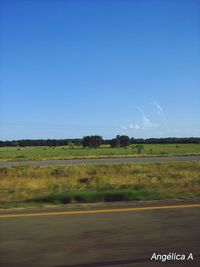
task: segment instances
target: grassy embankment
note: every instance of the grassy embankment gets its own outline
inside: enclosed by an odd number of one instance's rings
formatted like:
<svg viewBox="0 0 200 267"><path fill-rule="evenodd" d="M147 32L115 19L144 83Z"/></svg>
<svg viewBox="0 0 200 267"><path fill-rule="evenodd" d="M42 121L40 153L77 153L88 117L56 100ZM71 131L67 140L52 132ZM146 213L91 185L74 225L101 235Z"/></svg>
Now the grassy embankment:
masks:
<svg viewBox="0 0 200 267"><path fill-rule="evenodd" d="M200 162L190 162L186 163L168 163L136 164L91 165L51 166L47 167L31 166L0 167L0 186L1 190L0 197L0 207L3 208L24 206L41 205L50 203L54 204L67 203L93 202L110 201L133 200L165 199L174 198L196 198L200 197Z"/></svg>
<svg viewBox="0 0 200 267"><path fill-rule="evenodd" d="M200 144L156 144L152 145L146 144L141 154L140 155L134 145L127 148L111 148L108 146L103 146L99 148L95 149L90 149L79 147L75 147L71 148L67 146L59 147L4 147L0 148L0 161L18 161L22 160L53 159L59 159L82 158L93 158L116 157L121 157L144 156L167 156L190 155L200 155Z"/></svg>

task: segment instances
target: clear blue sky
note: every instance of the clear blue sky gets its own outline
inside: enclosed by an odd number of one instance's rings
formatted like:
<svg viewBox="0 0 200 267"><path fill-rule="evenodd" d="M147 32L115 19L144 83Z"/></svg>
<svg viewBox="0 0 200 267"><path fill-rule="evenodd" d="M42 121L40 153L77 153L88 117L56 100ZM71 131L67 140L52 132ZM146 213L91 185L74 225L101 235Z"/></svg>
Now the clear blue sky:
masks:
<svg viewBox="0 0 200 267"><path fill-rule="evenodd" d="M57 138L80 137L90 134L99 134L106 138L113 137L118 134L127 134L134 137L200 136L200 22L199 18L200 10L200 0L106 0L4 0L1 1L0 42L0 140L6 140L28 138Z"/></svg>

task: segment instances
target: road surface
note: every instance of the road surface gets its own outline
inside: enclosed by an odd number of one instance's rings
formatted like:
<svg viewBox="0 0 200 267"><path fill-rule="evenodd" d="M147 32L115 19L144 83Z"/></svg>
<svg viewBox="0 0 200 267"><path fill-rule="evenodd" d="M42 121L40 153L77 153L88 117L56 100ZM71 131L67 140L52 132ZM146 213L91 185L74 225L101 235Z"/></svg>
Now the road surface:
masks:
<svg viewBox="0 0 200 267"><path fill-rule="evenodd" d="M29 161L5 162L0 162L0 166L5 166L26 165L39 165L43 166L54 165L65 165L78 164L76 165L83 164L97 164L118 163L150 163L177 162L200 161L200 156L172 156L174 157L168 156L170 157L143 157L123 158L111 158L91 159L74 159L54 160L41 160Z"/></svg>
<svg viewBox="0 0 200 267"><path fill-rule="evenodd" d="M112 207L94 208L79 208L74 211L61 208L46 210L36 210L0 211L0 266L7 267L93 267L101 266L118 267L149 267L153 266L176 267L180 266L191 267L195 267L200 266L200 234L199 230L200 214L200 204L196 203L170 203L160 205L155 203L148 205L144 204L132 205L130 204ZM159 261L151 261L152 253L161 254L168 254L169 252L188 256L192 252L193 260L178 261L174 260L165 262Z"/></svg>

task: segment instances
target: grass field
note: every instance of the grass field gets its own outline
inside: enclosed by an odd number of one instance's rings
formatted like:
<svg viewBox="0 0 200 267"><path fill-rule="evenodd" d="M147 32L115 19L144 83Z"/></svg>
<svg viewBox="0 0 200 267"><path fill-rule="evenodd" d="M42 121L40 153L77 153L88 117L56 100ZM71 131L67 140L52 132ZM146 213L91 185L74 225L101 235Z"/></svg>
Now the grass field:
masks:
<svg viewBox="0 0 200 267"><path fill-rule="evenodd" d="M0 161L15 161L26 160L49 159L59 159L82 158L92 158L115 157L120 157L143 156L156 156L189 155L200 155L200 144L156 144L152 145L146 144L148 145L144 145L144 149L140 155L134 145L127 148L111 148L108 146L103 146L99 148L95 149L90 149L79 147L75 147L71 148L67 146L61 147L4 147L0 148Z"/></svg>
<svg viewBox="0 0 200 267"><path fill-rule="evenodd" d="M181 198L196 198L200 197L200 162L189 162L185 163L162 163L140 164L87 165L51 166L46 167L32 166L24 166L0 167L0 186L1 190L0 197L0 208L6 208L16 206L22 206L41 205L49 203L57 204L64 203L90 202L126 200L139 200L158 199Z"/></svg>

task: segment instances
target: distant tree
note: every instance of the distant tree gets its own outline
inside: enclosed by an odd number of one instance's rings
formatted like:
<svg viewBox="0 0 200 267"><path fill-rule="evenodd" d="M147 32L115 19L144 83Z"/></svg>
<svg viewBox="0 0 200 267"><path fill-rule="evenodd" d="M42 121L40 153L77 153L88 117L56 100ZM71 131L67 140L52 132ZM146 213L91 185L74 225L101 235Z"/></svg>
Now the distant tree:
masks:
<svg viewBox="0 0 200 267"><path fill-rule="evenodd" d="M98 142L105 144L109 144L113 147L122 146L127 147L129 144L128 138L130 141L130 143L135 145L140 144L177 144L175 145L182 144L200 144L200 139L199 137L179 138L175 137L161 138L151 138L145 139L139 138L137 139L133 138L129 139L129 137L125 135L120 136L119 134L116 138L109 140L110 139L103 140L101 136L96 135L92 139L90 135L88 141L85 139L83 145L83 139L81 138L69 139L33 139L35 140L27 139L7 141L0 141L0 147L13 147L20 146L18 147L33 146L48 146L52 147L59 146L63 146L68 145L71 141L75 146L81 145L91 147L99 147ZM88 142L88 146L84 144Z"/></svg>
<svg viewBox="0 0 200 267"><path fill-rule="evenodd" d="M92 143L92 147L95 147L96 148L100 146L103 142L103 138L101 136L95 135L93 136L91 136Z"/></svg>
<svg viewBox="0 0 200 267"><path fill-rule="evenodd" d="M72 149L74 148L74 143L70 140L68 143L69 148Z"/></svg>
<svg viewBox="0 0 200 267"><path fill-rule="evenodd" d="M119 138L119 143L121 147L127 147L130 143L130 138L129 137L125 135L120 135L122 136L117 136L118 140Z"/></svg>
<svg viewBox="0 0 200 267"><path fill-rule="evenodd" d="M91 143L90 138L90 136L84 136L82 142L83 147L90 147Z"/></svg>
<svg viewBox="0 0 200 267"><path fill-rule="evenodd" d="M135 138L131 137L133 138L130 138L130 142L131 144L135 144Z"/></svg>
<svg viewBox="0 0 200 267"><path fill-rule="evenodd" d="M83 139L82 143L83 147L96 148L100 146L103 142L103 138L101 136L95 135L90 135L92 136L87 136L83 137Z"/></svg>
<svg viewBox="0 0 200 267"><path fill-rule="evenodd" d="M135 147L137 150L138 154L141 154L144 148L145 147L141 144L136 145Z"/></svg>
<svg viewBox="0 0 200 267"><path fill-rule="evenodd" d="M110 144L112 148L115 148L120 146L120 143L119 138L115 138L110 140Z"/></svg>

